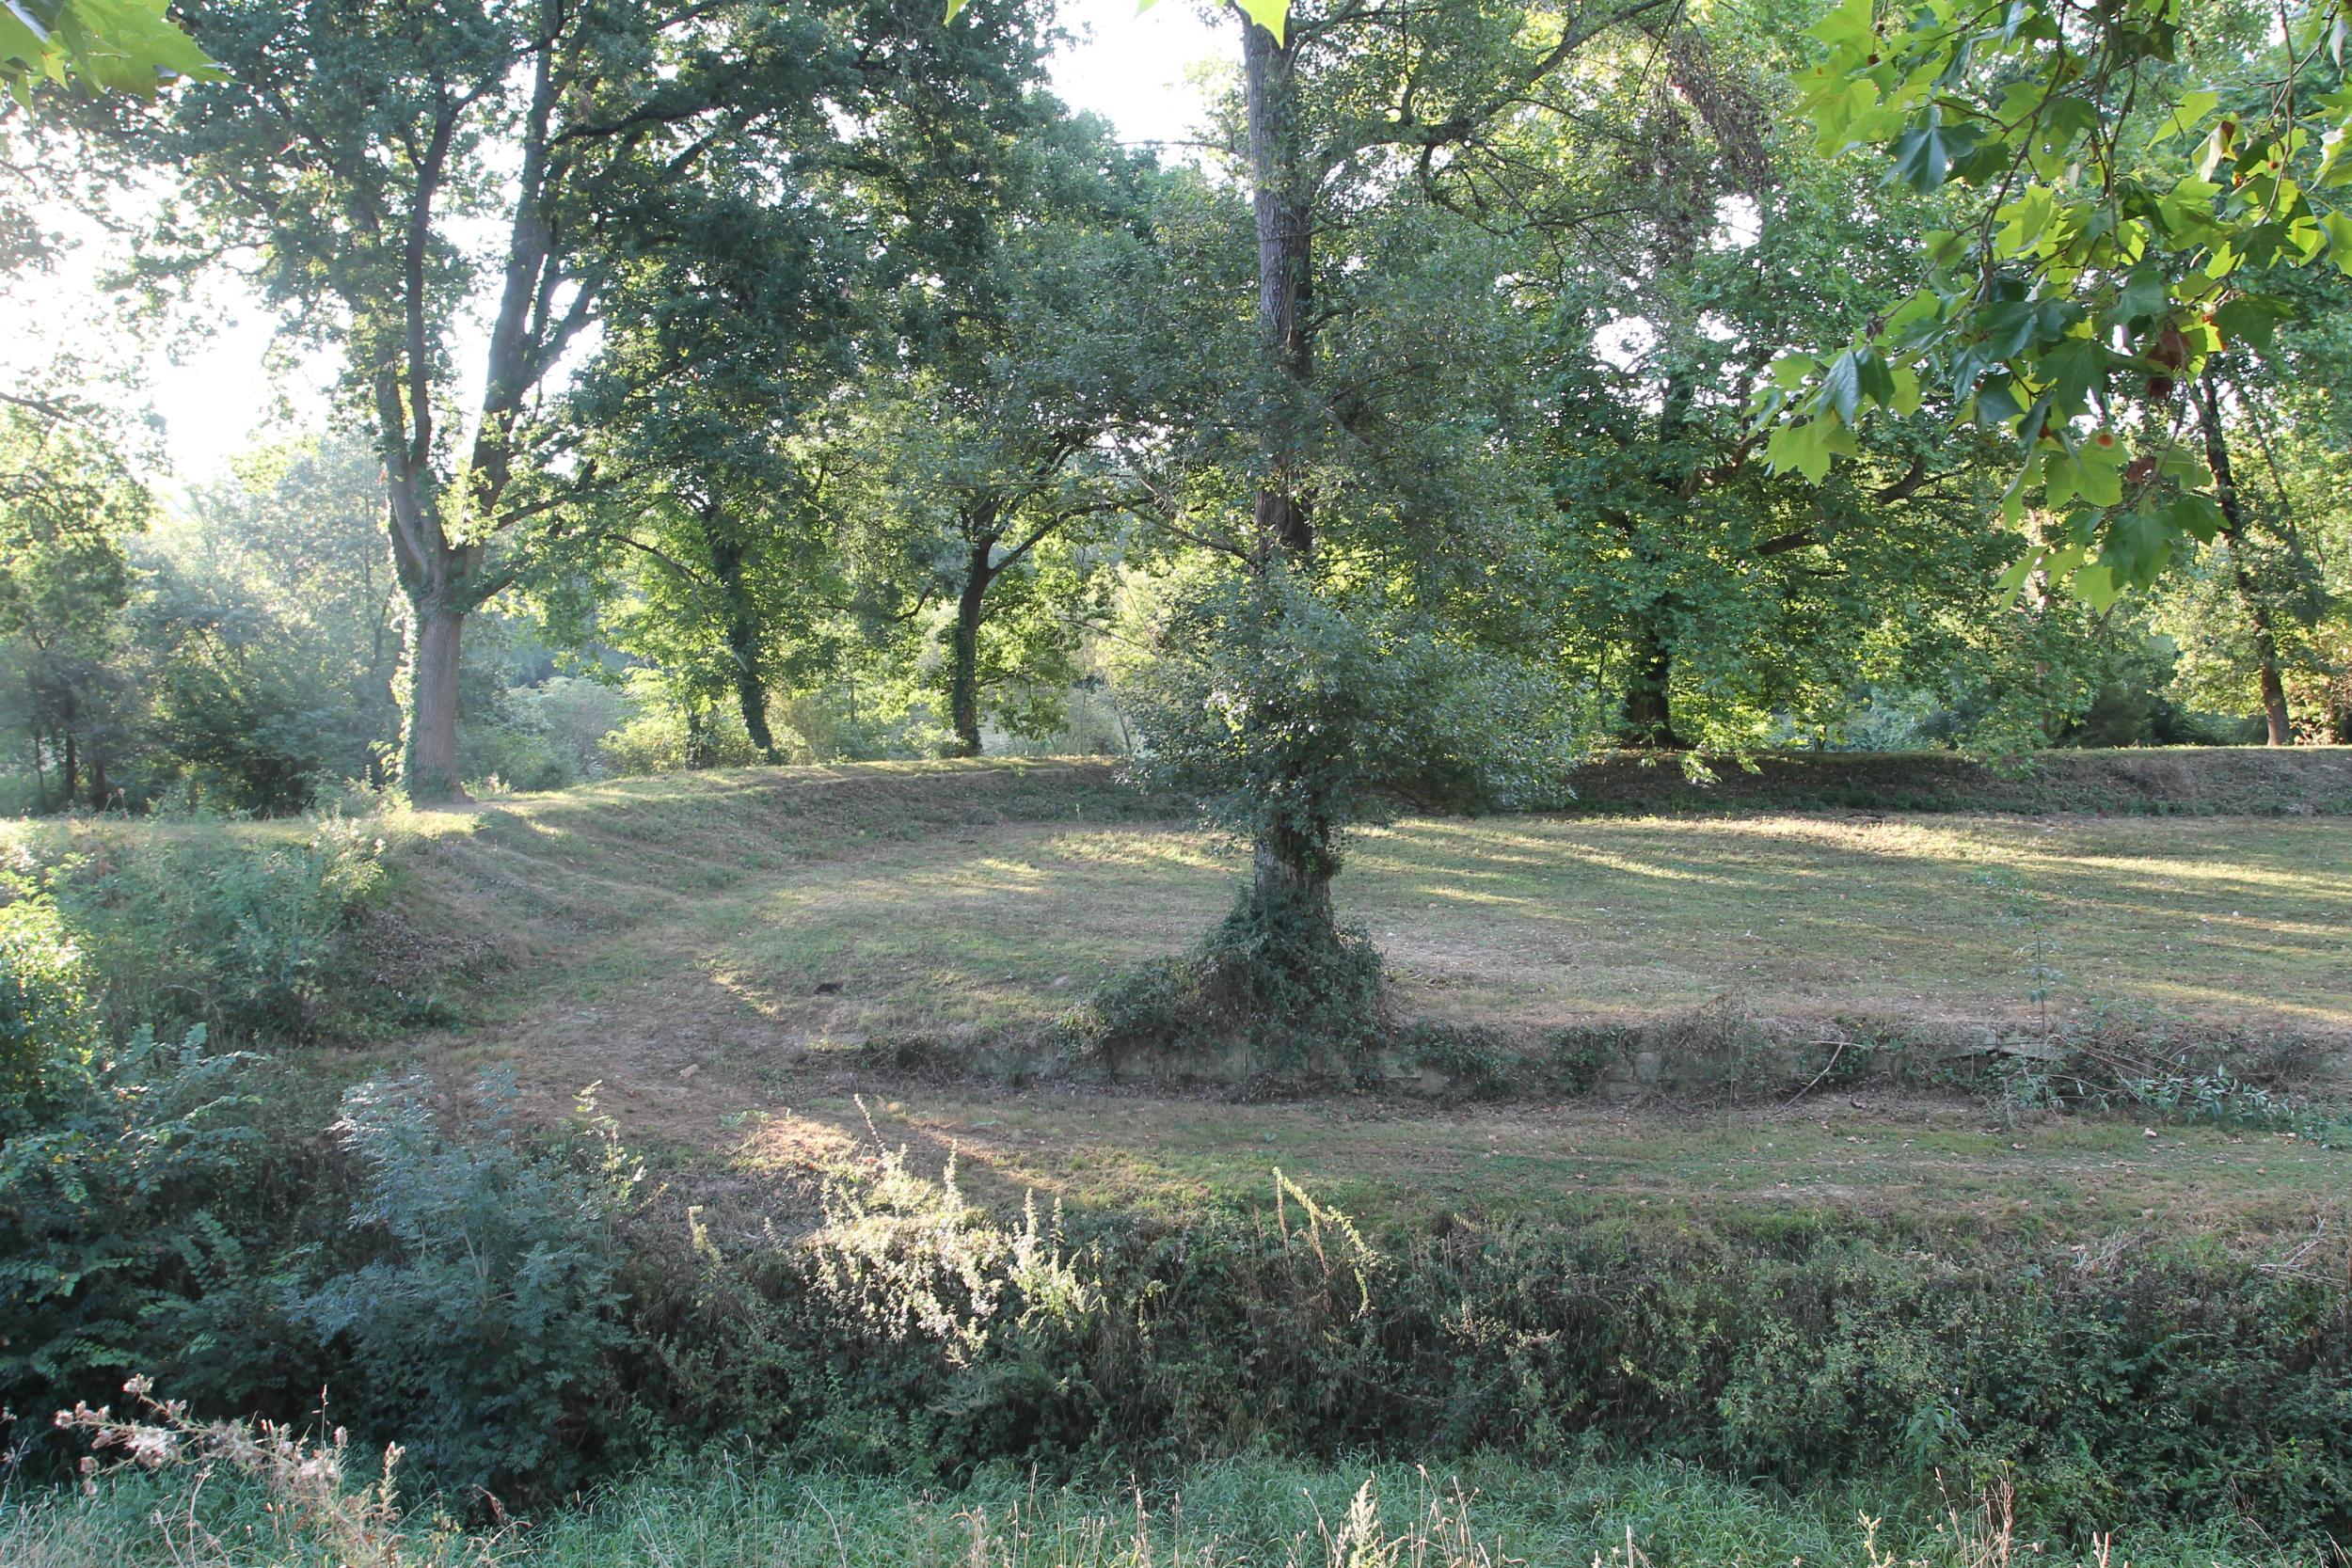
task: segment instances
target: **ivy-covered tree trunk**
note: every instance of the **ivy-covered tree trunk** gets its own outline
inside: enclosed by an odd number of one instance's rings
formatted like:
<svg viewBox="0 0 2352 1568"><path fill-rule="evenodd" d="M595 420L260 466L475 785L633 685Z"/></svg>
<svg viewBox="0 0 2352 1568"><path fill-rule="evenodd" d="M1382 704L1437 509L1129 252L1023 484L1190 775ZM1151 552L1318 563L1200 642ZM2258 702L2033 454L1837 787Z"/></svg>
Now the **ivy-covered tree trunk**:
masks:
<svg viewBox="0 0 2352 1568"><path fill-rule="evenodd" d="M2208 464L2216 483L2216 500L2224 521L2222 536L2230 550L2233 583L2252 632L2259 692L2265 717L2267 744L2278 748L2294 744L2291 716L2284 692L2275 626L2268 604L2260 592L2248 561L2245 521L2222 420L2218 384L2209 367L2195 384L2193 394Z"/></svg>
<svg viewBox="0 0 2352 1568"><path fill-rule="evenodd" d="M456 735L462 641L466 612L428 594L411 597L404 686L403 779L413 799L427 802L463 797Z"/></svg>
<svg viewBox="0 0 2352 1568"><path fill-rule="evenodd" d="M1681 746L1672 721L1671 689L1673 653L1661 606L1654 604L1644 609L1635 618L1621 718L1622 736L1627 744L1638 748L1674 750Z"/></svg>
<svg viewBox="0 0 2352 1568"><path fill-rule="evenodd" d="M1306 570L1311 566L1315 544L1311 504L1304 491L1304 428L1312 378L1311 195L1299 144L1295 33L1286 44L1256 22L1245 22L1244 58L1248 154L1258 255L1257 330L1272 396L1262 421L1262 469L1254 500L1254 569L1261 575L1276 570ZM1268 830L1260 833L1253 847L1253 899L1259 914L1303 922L1309 948L1338 940L1331 904L1329 854L1311 831ZM1311 822L1325 816L1317 800L1296 800L1295 815ZM1311 796L1311 785L1292 780L1299 794Z"/></svg>
<svg viewBox="0 0 2352 1568"><path fill-rule="evenodd" d="M724 639L729 676L747 736L761 759L771 765L782 762L768 718L768 695L761 620L745 577L746 546L739 532L724 526L724 519L714 513L704 517L711 564L722 597Z"/></svg>
<svg viewBox="0 0 2352 1568"><path fill-rule="evenodd" d="M978 651L987 593L994 576L991 559L998 540L993 533L982 532L972 544L949 638L948 695L951 725L956 738L956 754L977 757L983 751L979 714Z"/></svg>

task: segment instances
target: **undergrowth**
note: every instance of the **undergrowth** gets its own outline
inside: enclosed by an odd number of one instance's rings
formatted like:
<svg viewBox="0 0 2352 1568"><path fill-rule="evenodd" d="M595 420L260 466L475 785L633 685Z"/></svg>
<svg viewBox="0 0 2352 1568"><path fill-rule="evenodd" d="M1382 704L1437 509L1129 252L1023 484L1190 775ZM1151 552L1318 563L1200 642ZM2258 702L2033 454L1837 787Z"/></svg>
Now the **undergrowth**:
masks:
<svg viewBox="0 0 2352 1568"><path fill-rule="evenodd" d="M393 1492L397 1449L375 1468L341 1435L194 1423L183 1409L151 1402L129 1415L82 1411L74 1420L112 1459L73 1490L20 1490L0 1498L0 1553L16 1568L762 1568L819 1561L846 1568L1600 1568L1805 1563L1837 1568L2280 1568L2322 1560L2247 1537L2126 1520L2076 1543L2049 1539L2021 1523L2005 1484L1902 1508L1864 1492L1821 1489L1788 1497L1671 1462L1549 1470L1491 1458L1437 1469L1364 1462L1315 1465L1258 1458L1226 1461L1142 1483L1058 1485L996 1466L944 1487L779 1465L767 1455L729 1451L675 1456L548 1514L472 1532Z"/></svg>
<svg viewBox="0 0 2352 1568"><path fill-rule="evenodd" d="M1366 932L1331 924L1277 899L1245 889L1227 916L1188 953L1148 961L1104 984L1063 1025L1080 1059L1098 1062L1113 1073L1136 1067L1174 1075L1356 1082L1372 1077L1391 1029L1381 957Z"/></svg>

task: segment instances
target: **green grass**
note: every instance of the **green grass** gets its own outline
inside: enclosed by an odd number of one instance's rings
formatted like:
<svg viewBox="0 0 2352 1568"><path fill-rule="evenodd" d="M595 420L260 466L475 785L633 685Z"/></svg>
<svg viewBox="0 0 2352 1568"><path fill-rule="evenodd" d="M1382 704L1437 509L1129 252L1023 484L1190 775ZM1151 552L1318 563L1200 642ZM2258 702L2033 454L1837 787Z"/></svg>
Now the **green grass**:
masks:
<svg viewBox="0 0 2352 1568"><path fill-rule="evenodd" d="M1314 1465L1236 1460L1139 1489L1116 1484L1061 1487L995 1472L956 1485L797 1472L744 1457L670 1465L601 1492L544 1520L484 1539L414 1518L401 1530L400 1563L456 1568L1769 1568L1794 1563L1862 1568L2002 1568L2013 1560L2058 1566L2100 1561L2096 1543L2004 1535L1998 1500L1938 1498L1931 1482L1908 1498L1832 1492L1780 1497L1673 1464L1550 1471L1498 1461L1431 1472L1392 1465ZM294 1568L346 1562L233 1479L215 1480L199 1496L181 1478L116 1474L90 1496L30 1493L0 1509L0 1557L16 1568ZM2108 1562L2150 1568L2324 1562L2326 1559L2197 1531L2140 1529L2116 1520Z"/></svg>
<svg viewBox="0 0 2352 1568"><path fill-rule="evenodd" d="M962 1049L1037 1050L1064 1012L1123 965L1185 945L1227 907L1239 859L1092 763L892 764L660 777L384 819L392 896L359 936L440 981L464 1026L309 1058L330 1079L416 1057L453 1072L507 1062L551 1115L592 1081L628 1135L692 1191L712 1184L743 1205L786 1207L867 1137L862 1094L883 1133L936 1163L957 1148L975 1191L1180 1212L1260 1203L1278 1164L1356 1212L1565 1212L1628 1223L1920 1226L1994 1223L2083 1245L2153 1224L2272 1244L2344 1212L2344 1155L2272 1134L2005 1114L1952 1093L1938 1053L2002 1030L2079 1029L2235 1044L2253 1059L2298 1043L2324 1095L2352 1037L2352 823L2335 818L1820 816L1417 819L1362 836L1338 886L1343 911L1382 944L1405 1015L1482 1026L1534 1046L1573 1028L1658 1050L1665 1093L1554 1104L1435 1108L1398 1095L1235 1106L1219 1094L994 1085L877 1068L956 1059ZM1764 1046L1809 1075L1837 1038L1864 1081L1728 1102ZM194 823L138 831L283 836L288 826Z"/></svg>
<svg viewBox="0 0 2352 1568"><path fill-rule="evenodd" d="M1745 1042L1772 1041L1811 1064L1832 1037L1908 1047L1906 1075L1730 1105L1714 1091L1555 1104L1435 1108L1394 1096L1235 1106L1219 1095L1003 1085L877 1069L898 1053L923 1064L974 1046L1018 1053L1106 975L1189 942L1224 909L1240 868L1232 853L1177 821L1117 819L1140 808L1087 769L993 765L638 781L423 818L394 858L406 912L521 949L461 998L468 1026L406 1047L451 1069L509 1062L552 1112L591 1081L628 1133L689 1187L710 1182L748 1206L787 1206L867 1137L861 1094L886 1139L911 1143L934 1165L956 1148L976 1192L1184 1211L1260 1203L1278 1164L1357 1212L1553 1212L1681 1224L2002 1225L2083 1245L2155 1224L2270 1245L2344 1212L2346 1157L2274 1134L2002 1114L1938 1085L1937 1052L1996 1029L2077 1028L2233 1042L2254 1056L2296 1041L2323 1073L2352 1032L2352 967L2340 934L2352 904L2352 825L2338 820L1823 816L1419 819L1362 837L1339 885L1343 911L1382 943L1407 1015L1484 1025L1534 1043L1565 1027L1629 1031L1736 1080Z"/></svg>
<svg viewBox="0 0 2352 1568"><path fill-rule="evenodd" d="M1732 758L1713 758L1710 779L1688 781L1677 759L1632 753L1603 756L1574 775L1580 813L1709 813L1808 810L2189 816L2222 815L2295 816L2352 813L2352 748L2195 747L2044 751L2004 767L1974 763L1947 752L1884 753L1765 752L1744 767Z"/></svg>

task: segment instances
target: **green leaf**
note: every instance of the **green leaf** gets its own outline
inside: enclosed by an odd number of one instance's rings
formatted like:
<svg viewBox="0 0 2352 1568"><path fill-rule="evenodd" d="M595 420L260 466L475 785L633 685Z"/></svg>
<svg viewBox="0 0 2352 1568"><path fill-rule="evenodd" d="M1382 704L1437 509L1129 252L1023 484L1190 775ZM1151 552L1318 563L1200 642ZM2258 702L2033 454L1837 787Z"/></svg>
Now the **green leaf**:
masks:
<svg viewBox="0 0 2352 1568"><path fill-rule="evenodd" d="M2104 611L2122 597L2122 589L2117 583L2114 570L2103 562L2085 564L2076 570L2070 580L2071 589L2095 610Z"/></svg>
<svg viewBox="0 0 2352 1568"><path fill-rule="evenodd" d="M2120 293L2111 319L2120 325L2154 316L2169 309L2170 305L2169 287L2160 269L2151 261L2142 261L2130 271Z"/></svg>
<svg viewBox="0 0 2352 1568"><path fill-rule="evenodd" d="M2103 383L2108 360L2108 351L2093 339L2070 337L2039 356L2033 367L2038 378L2047 383L2054 409L2062 418L2081 412L2089 405L2091 389Z"/></svg>
<svg viewBox="0 0 2352 1568"><path fill-rule="evenodd" d="M1834 413L1841 423L1850 427L1854 424L1865 401L1883 406L1893 402L1897 391L1894 376L1883 356L1874 349L1850 349L1832 361L1823 373L1821 390L1815 404L1816 410Z"/></svg>
<svg viewBox="0 0 2352 1568"><path fill-rule="evenodd" d="M1799 471L1812 483L1820 483L1827 476L1834 455L1853 455L1858 451L1850 431L1832 415L1825 414L1801 423L1781 425L1772 434L1767 446L1767 465L1775 472Z"/></svg>
<svg viewBox="0 0 2352 1568"><path fill-rule="evenodd" d="M2328 255L2344 273L2352 274L2352 219L2339 213L2328 213L2318 220L2326 237Z"/></svg>
<svg viewBox="0 0 2352 1568"><path fill-rule="evenodd" d="M2188 133L2218 105L2220 94L2207 88L2183 94L2176 103L2172 112L2152 136L2152 143L2157 144Z"/></svg>
<svg viewBox="0 0 2352 1568"><path fill-rule="evenodd" d="M1937 190L1947 182L1953 163L1973 150L1983 133L1974 125L1943 126L1939 108L1930 106L1919 121L1896 141L1892 153L1895 176L1922 192Z"/></svg>
<svg viewBox="0 0 2352 1568"><path fill-rule="evenodd" d="M1843 4L1809 29L1812 36L1834 49L1845 47L1866 52L1876 40L1874 26L1874 0L1844 0Z"/></svg>
<svg viewBox="0 0 2352 1568"><path fill-rule="evenodd" d="M2012 599L2018 594L2049 553L2045 547L2037 546L2030 549L2004 573L1996 583L1996 589L2006 596Z"/></svg>
<svg viewBox="0 0 2352 1568"><path fill-rule="evenodd" d="M2247 294L2229 301L2211 313L2213 324L2227 341L2244 342L2260 349L2268 347L2280 319L2291 313L2291 308L2281 301L2269 296Z"/></svg>
<svg viewBox="0 0 2352 1568"><path fill-rule="evenodd" d="M2168 509L2170 525L2178 531L2194 537L2201 543L2209 543L2220 532L2224 520L2218 506L2210 497L2195 492L2185 492L2176 497Z"/></svg>
<svg viewBox="0 0 2352 1568"><path fill-rule="evenodd" d="M2107 521L2097 563L2111 573L2114 583L2123 586L2144 586L2156 579L2169 557L2176 533L2168 509L2142 507L2112 515Z"/></svg>
<svg viewBox="0 0 2352 1568"><path fill-rule="evenodd" d="M1285 40L1289 0L1240 0L1241 8L1250 19L1272 33L1279 44Z"/></svg>

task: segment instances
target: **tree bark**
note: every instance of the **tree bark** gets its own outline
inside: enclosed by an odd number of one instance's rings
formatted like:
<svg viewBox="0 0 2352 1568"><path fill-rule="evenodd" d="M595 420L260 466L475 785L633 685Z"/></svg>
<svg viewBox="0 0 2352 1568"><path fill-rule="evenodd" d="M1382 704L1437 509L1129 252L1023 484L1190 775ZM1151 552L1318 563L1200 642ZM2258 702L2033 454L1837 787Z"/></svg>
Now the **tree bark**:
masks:
<svg viewBox="0 0 2352 1568"><path fill-rule="evenodd" d="M1311 193L1304 188L1297 121L1295 39L1286 46L1257 23L1245 21L1244 55L1248 138L1258 254L1257 324L1262 352L1277 381L1277 404L1262 411L1262 472L1253 515L1261 566L1283 555L1306 558L1314 544L1310 507L1302 492L1304 397L1312 376Z"/></svg>
<svg viewBox="0 0 2352 1568"><path fill-rule="evenodd" d="M951 724L956 737L955 754L977 757L984 752L979 719L978 673L978 643L984 614L986 594L994 576L991 559L998 540L993 533L984 533L973 543L949 639L949 705Z"/></svg>
<svg viewBox="0 0 2352 1568"><path fill-rule="evenodd" d="M1337 927L1330 891L1332 875L1327 859L1314 846L1292 842L1279 833L1261 834L1253 845L1252 901L1263 911L1281 911L1307 923L1319 939L1327 935L1336 942Z"/></svg>
<svg viewBox="0 0 2352 1568"><path fill-rule="evenodd" d="M2201 377L2194 394L2208 465L2216 483L2217 501L2224 521L2222 536L2230 548L2233 583L2251 627L2255 650L2259 690L2265 716L2268 746L2282 747L2294 745L2291 716L2284 693L2275 627L2269 606L2261 596L2247 561L2245 519L2221 417L2217 380L2209 367Z"/></svg>
<svg viewBox="0 0 2352 1568"><path fill-rule="evenodd" d="M413 800L422 802L464 799L457 747L457 716L462 638L466 613L428 595L411 598L405 675L406 693L403 740L403 777Z"/></svg>

